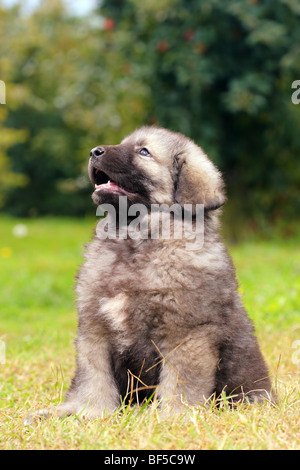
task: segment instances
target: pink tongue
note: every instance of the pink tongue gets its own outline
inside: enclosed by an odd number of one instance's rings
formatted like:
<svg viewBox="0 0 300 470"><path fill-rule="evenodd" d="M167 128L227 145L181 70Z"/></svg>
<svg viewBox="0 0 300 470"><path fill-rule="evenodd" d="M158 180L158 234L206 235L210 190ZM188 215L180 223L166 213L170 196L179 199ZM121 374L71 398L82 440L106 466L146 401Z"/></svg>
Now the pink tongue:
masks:
<svg viewBox="0 0 300 470"><path fill-rule="evenodd" d="M118 185L117 185L113 182L108 181L107 183L99 185L95 184L95 188L96 190L101 189L111 189L118 188Z"/></svg>

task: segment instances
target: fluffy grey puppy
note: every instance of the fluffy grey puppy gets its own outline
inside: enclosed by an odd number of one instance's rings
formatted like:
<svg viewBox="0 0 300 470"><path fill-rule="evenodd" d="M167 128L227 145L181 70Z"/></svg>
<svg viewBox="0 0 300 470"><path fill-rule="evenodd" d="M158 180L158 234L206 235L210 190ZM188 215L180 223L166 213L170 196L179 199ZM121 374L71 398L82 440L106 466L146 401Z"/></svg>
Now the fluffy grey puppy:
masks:
<svg viewBox="0 0 300 470"><path fill-rule="evenodd" d="M146 208L148 222L152 220L151 205L164 204L168 207L175 203L181 208L187 203L192 213L191 230L195 225L197 203L204 206L204 239L196 239L192 245L185 231L182 237L122 237L117 223L115 238L103 238L97 232L85 251L85 261L79 273L76 287L79 322L76 342L77 354L77 369L64 403L55 410L60 415L84 412L85 416L93 418L115 410L125 398L140 403L155 393L161 403L180 410L186 403L193 406L219 396L223 391L235 401L246 399L250 402L260 402L271 397L271 387L267 369L254 334L253 327L241 302L233 264L218 234L218 210L225 202L221 174L198 146L183 135L155 127L142 127L127 137L118 145L100 146L92 149L89 165L89 176L96 189L91 197L97 205L112 204L118 217L120 196L126 196L127 209L138 203ZM133 217L126 215L125 224L130 225ZM176 225L173 217L170 226Z"/></svg>

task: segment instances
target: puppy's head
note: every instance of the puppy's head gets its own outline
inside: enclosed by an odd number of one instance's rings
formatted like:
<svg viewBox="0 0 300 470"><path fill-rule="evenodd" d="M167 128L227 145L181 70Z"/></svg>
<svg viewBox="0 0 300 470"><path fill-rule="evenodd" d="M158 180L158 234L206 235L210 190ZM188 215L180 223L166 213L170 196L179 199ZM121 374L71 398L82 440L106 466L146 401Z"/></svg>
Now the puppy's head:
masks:
<svg viewBox="0 0 300 470"><path fill-rule="evenodd" d="M128 136L118 145L105 145L96 147L91 150L89 166L89 176L95 188L92 198L96 204L111 203L117 208L119 203L119 196L127 196L128 204L141 203L150 208L152 204L192 204L194 210L196 204L203 204L206 211L217 209L223 205L225 200L221 175L213 164L195 143L181 134L154 127L142 127Z"/></svg>

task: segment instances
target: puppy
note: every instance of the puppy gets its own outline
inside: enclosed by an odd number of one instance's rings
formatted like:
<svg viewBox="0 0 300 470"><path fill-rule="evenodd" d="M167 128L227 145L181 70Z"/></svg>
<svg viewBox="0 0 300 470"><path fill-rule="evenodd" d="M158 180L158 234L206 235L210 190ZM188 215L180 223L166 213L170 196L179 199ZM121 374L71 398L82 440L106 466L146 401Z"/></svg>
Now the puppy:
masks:
<svg viewBox="0 0 300 470"><path fill-rule="evenodd" d="M120 200L124 199L126 211L136 206L145 208L147 222L153 219L151 207L161 205L183 208L187 205L191 215L191 228L195 227L198 206L203 209L203 237L191 243L184 231L183 236L128 237L120 236L120 223L116 222L115 237L109 237L109 231L97 232L85 251L85 261L79 273L76 286L79 322L76 342L77 354L77 368L65 401L57 410L60 416L83 412L84 416L94 418L116 409L123 400L140 403L155 394L161 405L181 410L184 405L196 406L225 392L233 401L261 402L271 397L271 387L267 369L254 334L253 327L241 302L233 265L218 233L218 209L226 202L221 174L198 146L184 135L155 127L142 127L127 137L118 145L102 145L92 149L88 169L90 178L95 188L92 197L95 204L114 207L117 219L120 214ZM122 225L129 226L133 219L127 213ZM175 217L171 218L171 226L175 225Z"/></svg>

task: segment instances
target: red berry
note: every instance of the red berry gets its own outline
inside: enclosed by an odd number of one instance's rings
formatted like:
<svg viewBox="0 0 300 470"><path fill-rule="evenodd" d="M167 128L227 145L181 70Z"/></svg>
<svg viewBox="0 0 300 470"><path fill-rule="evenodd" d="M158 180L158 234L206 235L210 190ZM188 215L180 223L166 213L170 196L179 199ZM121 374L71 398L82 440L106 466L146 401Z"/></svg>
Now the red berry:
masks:
<svg viewBox="0 0 300 470"><path fill-rule="evenodd" d="M164 53L169 50L169 44L166 40L162 40L158 42L156 47L159 52Z"/></svg>
<svg viewBox="0 0 300 470"><path fill-rule="evenodd" d="M183 37L183 39L188 42L193 40L195 36L195 31L192 29L188 29L184 32Z"/></svg>
<svg viewBox="0 0 300 470"><path fill-rule="evenodd" d="M113 20L110 18L105 18L104 23L104 30L108 31L116 29L115 28L115 24L114 20Z"/></svg>

